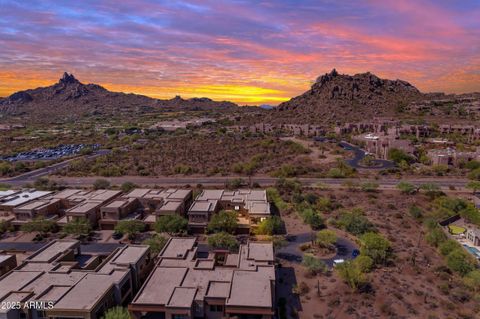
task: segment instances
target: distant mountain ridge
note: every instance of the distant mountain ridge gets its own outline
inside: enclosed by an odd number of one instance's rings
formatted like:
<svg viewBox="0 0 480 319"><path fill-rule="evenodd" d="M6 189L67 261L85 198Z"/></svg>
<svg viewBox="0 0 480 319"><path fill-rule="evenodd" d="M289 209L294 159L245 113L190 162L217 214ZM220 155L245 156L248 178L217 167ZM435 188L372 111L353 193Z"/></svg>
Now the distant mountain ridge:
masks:
<svg viewBox="0 0 480 319"><path fill-rule="evenodd" d="M329 123L339 121L359 120L371 118L375 116L389 116L394 115L397 109L414 101L424 99L424 94L408 82L400 80L392 80L382 79L369 72L353 75L339 74L334 68L332 71L317 78L311 89L300 95L278 105L275 112L270 114L272 120L279 121L314 123Z"/></svg>
<svg viewBox="0 0 480 319"><path fill-rule="evenodd" d="M178 96L169 100L156 99L141 95L112 92L96 84L84 84L77 80L74 75L65 72L58 82L50 86L20 91L0 100L0 115L22 117L27 116L42 122L46 121L73 120L90 115L114 115L122 113L141 112L149 112L157 108L177 110L207 110L221 108L237 108L236 104L227 101L217 102L207 98L200 98L184 99Z"/></svg>

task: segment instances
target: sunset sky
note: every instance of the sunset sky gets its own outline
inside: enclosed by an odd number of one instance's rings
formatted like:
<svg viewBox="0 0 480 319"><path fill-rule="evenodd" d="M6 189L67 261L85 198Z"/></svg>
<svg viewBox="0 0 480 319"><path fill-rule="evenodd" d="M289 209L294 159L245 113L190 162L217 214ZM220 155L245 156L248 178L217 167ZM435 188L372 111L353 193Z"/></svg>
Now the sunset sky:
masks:
<svg viewBox="0 0 480 319"><path fill-rule="evenodd" d="M160 98L206 96L216 100L229 100L242 104L277 104L307 90L316 77L335 68L341 73L351 74L369 71L386 78L407 80L423 91L467 92L480 90L480 0L357 0L345 1L323 0L221 1L217 0L193 1L84 0L80 1L14 1L0 0L0 96L6 96L18 90L49 85L57 80L64 71L72 72L81 82L100 84L111 90L138 93Z"/></svg>

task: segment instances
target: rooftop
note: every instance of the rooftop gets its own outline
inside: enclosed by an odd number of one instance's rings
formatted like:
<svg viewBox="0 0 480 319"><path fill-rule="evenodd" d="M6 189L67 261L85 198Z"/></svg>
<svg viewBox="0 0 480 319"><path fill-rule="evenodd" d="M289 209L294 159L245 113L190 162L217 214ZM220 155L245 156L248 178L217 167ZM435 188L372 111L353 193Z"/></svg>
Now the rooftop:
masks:
<svg viewBox="0 0 480 319"><path fill-rule="evenodd" d="M147 280L141 290L131 304L138 305L144 304L169 307L189 308L194 300L202 302L204 298L212 298L223 299L226 306L239 307L258 307L272 309L273 287L275 280L275 269L273 263L273 243L253 243L242 245L238 254L227 254L227 261L224 266L216 266L215 259L210 255L208 259L196 257L196 238L171 238L167 243L152 274ZM242 259L246 262L238 262Z"/></svg>
<svg viewBox="0 0 480 319"><path fill-rule="evenodd" d="M48 191L25 190L18 193L15 193L9 196L4 197L0 199L0 204L1 206L10 207L16 207L31 201L48 195L52 193Z"/></svg>
<svg viewBox="0 0 480 319"><path fill-rule="evenodd" d="M92 270L86 270L79 267L75 260L71 260L71 255L66 253L79 246L79 242L74 240L66 241L57 240L39 250L27 259L19 266L0 279L0 301L14 301L20 292L26 300L49 301L55 302L53 310L65 310L76 311L93 309L100 299L127 276L131 270L128 264L135 263L149 252L148 246L126 246L116 249L111 258L106 258L102 267Z"/></svg>

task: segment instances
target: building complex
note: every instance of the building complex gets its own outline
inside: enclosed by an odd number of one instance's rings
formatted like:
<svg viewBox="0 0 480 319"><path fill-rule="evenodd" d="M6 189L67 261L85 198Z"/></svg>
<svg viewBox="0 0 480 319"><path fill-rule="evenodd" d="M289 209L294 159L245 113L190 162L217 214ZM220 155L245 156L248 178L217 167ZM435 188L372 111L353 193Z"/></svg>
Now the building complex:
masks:
<svg viewBox="0 0 480 319"><path fill-rule="evenodd" d="M188 210L189 230L193 233L204 233L209 222L214 214L222 210L238 211L238 228L237 232L242 233L249 233L251 229L260 221L270 216L271 212L269 203L267 199L267 195L265 190L258 190L247 189L234 191L226 190L203 190L197 197Z"/></svg>
<svg viewBox="0 0 480 319"><path fill-rule="evenodd" d="M253 242L240 246L239 253L232 253L222 250L209 252L207 256L200 256L199 249L195 238L171 238L160 254L159 260L151 274L128 308L134 318L164 318L173 319L208 318L212 319L221 318L273 318L275 305L275 271L273 247L272 243Z"/></svg>
<svg viewBox="0 0 480 319"><path fill-rule="evenodd" d="M153 263L148 246L134 245L117 248L111 254L82 254L80 242L73 240L57 240L51 242L27 258L13 270L0 277L0 302L5 305L19 305L10 307L1 307L0 312L0 318L14 319L27 318L75 318L94 319L101 318L105 311L115 305L124 305L128 304L140 287L152 268Z"/></svg>

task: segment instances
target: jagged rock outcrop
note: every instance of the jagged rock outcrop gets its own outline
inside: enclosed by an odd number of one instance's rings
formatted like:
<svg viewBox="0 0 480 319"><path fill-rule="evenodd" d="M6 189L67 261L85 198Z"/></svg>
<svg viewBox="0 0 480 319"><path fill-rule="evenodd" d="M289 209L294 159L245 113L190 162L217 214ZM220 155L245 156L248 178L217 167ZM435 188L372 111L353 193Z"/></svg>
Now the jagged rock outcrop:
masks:
<svg viewBox="0 0 480 319"><path fill-rule="evenodd" d="M319 123L344 122L352 120L358 120L376 116L387 116L395 114L395 110L400 105L406 104L423 98L423 94L410 83L403 81L382 79L369 72L351 76L338 73L334 68L332 71L317 78L311 89L301 95L279 105L271 115L272 119L278 121L287 120L291 122Z"/></svg>

